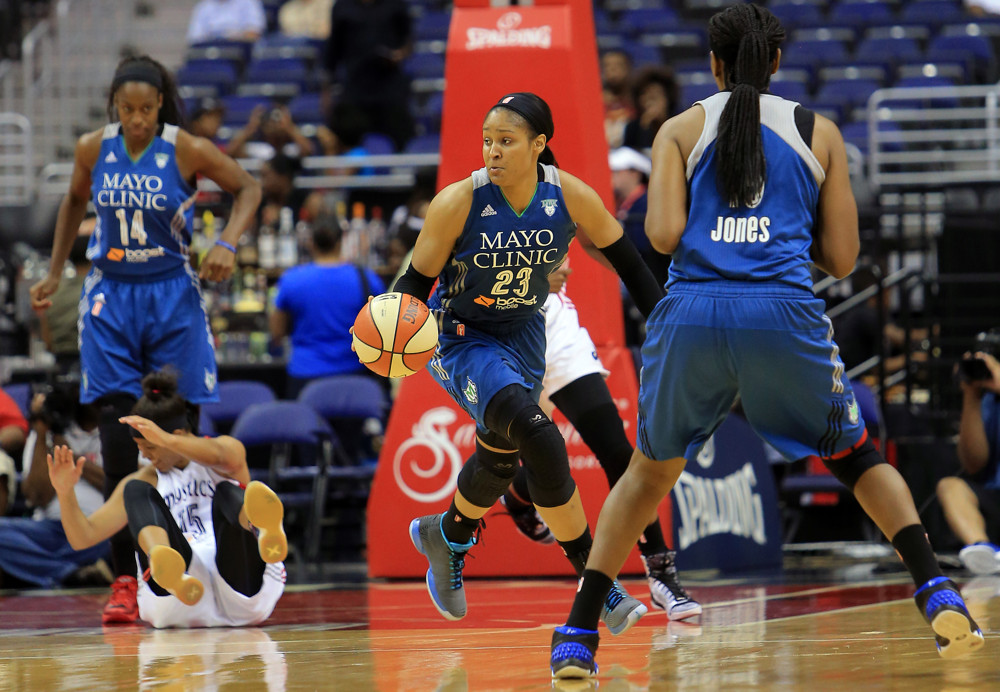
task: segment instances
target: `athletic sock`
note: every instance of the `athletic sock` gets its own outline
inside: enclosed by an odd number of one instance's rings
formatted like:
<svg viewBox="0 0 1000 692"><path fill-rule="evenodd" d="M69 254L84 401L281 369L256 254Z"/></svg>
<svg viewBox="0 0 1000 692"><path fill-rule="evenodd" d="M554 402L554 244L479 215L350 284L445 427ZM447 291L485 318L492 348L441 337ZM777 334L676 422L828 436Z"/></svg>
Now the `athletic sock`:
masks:
<svg viewBox="0 0 1000 692"><path fill-rule="evenodd" d="M445 537L449 542L457 544L468 544L477 530L480 524L480 520L467 517L460 513L453 501L443 519L442 528Z"/></svg>
<svg viewBox="0 0 1000 692"><path fill-rule="evenodd" d="M572 565L577 575L583 575L589 553L593 542L589 527L586 527L583 533L575 539L565 542L560 541L559 544Z"/></svg>
<svg viewBox="0 0 1000 692"><path fill-rule="evenodd" d="M593 631L597 630L601 612L609 591L614 581L602 573L595 570L585 570L582 575L572 608L566 622L567 626Z"/></svg>
<svg viewBox="0 0 1000 692"><path fill-rule="evenodd" d="M647 526L639 540L638 545L640 551L643 556L649 557L653 555L661 554L668 551L659 521L658 519Z"/></svg>
<svg viewBox="0 0 1000 692"><path fill-rule="evenodd" d="M926 535L924 527L919 523L902 528L892 539L891 543L910 573L915 584L918 588L934 578L944 576L940 566Z"/></svg>

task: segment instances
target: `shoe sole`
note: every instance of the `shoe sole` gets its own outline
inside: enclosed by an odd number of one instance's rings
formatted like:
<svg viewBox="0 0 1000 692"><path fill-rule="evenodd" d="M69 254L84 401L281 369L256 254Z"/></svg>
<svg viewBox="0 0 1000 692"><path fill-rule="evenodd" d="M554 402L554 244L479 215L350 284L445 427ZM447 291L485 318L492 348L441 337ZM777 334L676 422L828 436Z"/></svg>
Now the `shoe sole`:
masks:
<svg viewBox="0 0 1000 692"><path fill-rule="evenodd" d="M629 630L633 626L648 612L648 608L640 602L639 606L629 613L625 621L615 628L613 628L605 623L611 633L616 636L623 634Z"/></svg>
<svg viewBox="0 0 1000 692"><path fill-rule="evenodd" d="M1000 561L996 552L988 546L969 546L961 550L959 554L960 560L967 569L977 575L985 575L1000 573Z"/></svg>
<svg viewBox="0 0 1000 692"><path fill-rule="evenodd" d="M650 589L650 600L654 609L666 612L669 620L674 621L680 621L701 615L702 613L702 608L700 604L692 601L687 602L692 606L685 610L674 613L670 611L666 604L658 599L656 592Z"/></svg>
<svg viewBox="0 0 1000 692"><path fill-rule="evenodd" d="M152 578L163 588L173 595L185 605L192 606L199 602L204 592L204 588L200 580L185 573L186 566L183 558L178 551L168 546L158 545L153 548L149 555L150 573Z"/></svg>
<svg viewBox="0 0 1000 692"><path fill-rule="evenodd" d="M266 563L271 564L283 561L287 557L288 551L287 537L283 528L283 505L277 495L266 485L258 481L252 481L246 488L244 498L244 508L246 516L250 523L259 530L258 547L261 558Z"/></svg>
<svg viewBox="0 0 1000 692"><path fill-rule="evenodd" d="M552 671L552 678L557 680L566 679L587 679L595 677L597 673L585 668L578 666L570 665L564 667L557 671Z"/></svg>
<svg viewBox="0 0 1000 692"><path fill-rule="evenodd" d="M961 658L973 652L983 646L984 640L981 630L972 630L967 616L954 610L947 610L938 614L932 621L931 626L935 634L949 640L949 644L945 648L938 647L939 654L943 658L950 659Z"/></svg>
<svg viewBox="0 0 1000 692"><path fill-rule="evenodd" d="M457 616L444 609L439 603L436 596L436 590L434 585L432 569L429 568L425 575L425 583L427 587L428 593L435 608L446 620L455 621L462 619L465 615ZM426 553L423 548L419 533L419 519L415 519L411 521L408 531L411 541L418 552L426 557Z"/></svg>

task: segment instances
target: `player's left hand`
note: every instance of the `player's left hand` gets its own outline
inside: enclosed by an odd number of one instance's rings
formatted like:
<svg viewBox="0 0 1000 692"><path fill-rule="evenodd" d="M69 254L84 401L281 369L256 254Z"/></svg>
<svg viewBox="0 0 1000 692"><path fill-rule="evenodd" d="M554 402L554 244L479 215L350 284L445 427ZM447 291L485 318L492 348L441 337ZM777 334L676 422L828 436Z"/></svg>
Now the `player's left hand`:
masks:
<svg viewBox="0 0 1000 692"><path fill-rule="evenodd" d="M169 440L170 435L153 422L140 416L132 415L120 417L119 422L126 424L140 432L145 439L152 444L159 446L165 445Z"/></svg>
<svg viewBox="0 0 1000 692"><path fill-rule="evenodd" d="M229 278L232 274L235 263L235 253L219 245L215 245L207 253L201 263L199 274L199 278L211 281L223 281Z"/></svg>

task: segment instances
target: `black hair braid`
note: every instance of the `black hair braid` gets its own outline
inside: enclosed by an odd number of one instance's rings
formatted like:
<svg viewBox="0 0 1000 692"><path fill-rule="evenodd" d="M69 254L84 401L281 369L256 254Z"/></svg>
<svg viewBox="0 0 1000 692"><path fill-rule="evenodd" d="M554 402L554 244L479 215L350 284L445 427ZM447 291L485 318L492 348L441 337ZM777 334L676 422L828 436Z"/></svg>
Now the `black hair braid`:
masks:
<svg viewBox="0 0 1000 692"><path fill-rule="evenodd" d="M739 4L713 16L709 22L709 38L712 51L724 66L725 83L732 93L720 117L715 151L718 187L731 207L749 207L759 203L767 176L760 122L760 93L768 88L772 63L786 34L777 18L766 9L754 4Z"/></svg>

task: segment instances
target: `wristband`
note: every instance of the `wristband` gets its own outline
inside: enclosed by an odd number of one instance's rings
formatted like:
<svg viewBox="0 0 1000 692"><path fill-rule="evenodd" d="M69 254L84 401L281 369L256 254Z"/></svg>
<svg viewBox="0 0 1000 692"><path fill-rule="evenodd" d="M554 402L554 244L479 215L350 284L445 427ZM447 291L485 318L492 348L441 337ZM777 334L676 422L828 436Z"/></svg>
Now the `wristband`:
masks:
<svg viewBox="0 0 1000 692"><path fill-rule="evenodd" d="M215 245L220 246L234 253L234 255L237 251L235 246L221 239L215 240Z"/></svg>

